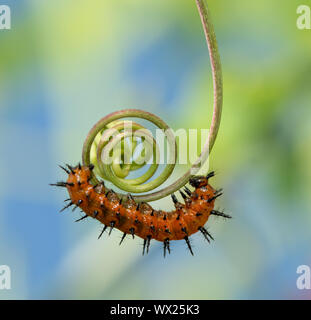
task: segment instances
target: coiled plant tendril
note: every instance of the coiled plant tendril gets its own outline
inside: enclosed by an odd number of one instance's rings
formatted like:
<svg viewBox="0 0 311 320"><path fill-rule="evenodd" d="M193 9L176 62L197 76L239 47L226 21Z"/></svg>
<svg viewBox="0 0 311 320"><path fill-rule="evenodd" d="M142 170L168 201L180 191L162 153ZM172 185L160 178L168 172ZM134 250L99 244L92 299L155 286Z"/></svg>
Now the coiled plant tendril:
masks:
<svg viewBox="0 0 311 320"><path fill-rule="evenodd" d="M151 191L158 187L167 180L173 171L176 163L176 141L173 132L165 122L155 115L141 110L131 109L127 109L112 113L98 121L90 131L84 143L82 155L82 160L84 165L88 165L92 163L95 166L92 181L93 185L99 182L97 176L109 181L124 191L132 193L143 193ZM160 199L177 191L187 183L194 170L198 171L204 163L212 149L215 142L220 124L223 98L223 90L221 66L216 37L207 6L203 0L196 0L208 47L213 77L214 99L213 115L208 138L199 157L187 172L169 186L158 191L142 195L137 195L133 197L136 202L149 202ZM169 149L169 159L168 163L160 175L155 179L148 182L153 176L158 168L157 160L159 157L159 152L157 144L150 132L145 130L143 126L135 122L127 120L119 120L123 118L140 118L150 121L165 133ZM150 165L149 169L140 177L133 179L125 179L131 171L139 170L151 157L153 161ZM134 151L137 145L137 138L143 135L145 140L144 143L145 147L141 154L131 163L126 162L125 159L133 159L134 155ZM112 156L112 161L106 161ZM124 197L124 194L119 194L120 197ZM141 163L141 158L146 161ZM130 140L131 147L128 145Z"/></svg>

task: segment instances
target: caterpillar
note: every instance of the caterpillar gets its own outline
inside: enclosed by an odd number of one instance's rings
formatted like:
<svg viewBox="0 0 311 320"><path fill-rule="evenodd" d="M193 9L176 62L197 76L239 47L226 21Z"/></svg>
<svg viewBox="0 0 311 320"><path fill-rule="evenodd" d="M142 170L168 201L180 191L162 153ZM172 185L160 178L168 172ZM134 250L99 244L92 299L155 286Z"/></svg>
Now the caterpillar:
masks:
<svg viewBox="0 0 311 320"><path fill-rule="evenodd" d="M174 194L171 195L175 208L175 210L169 212L161 210L154 210L151 205L145 202L136 203L130 193L125 199L120 197L112 190L105 187L104 180L96 185L90 183L92 176L93 165L85 166L79 164L75 167L66 164L67 168L60 166L68 175L67 182L57 182L51 186L63 187L67 188L70 198L66 199L67 203L61 212L74 205L73 211L79 207L86 215L75 221L80 221L90 217L99 220L104 226L98 238L109 228L109 236L114 228L118 229L123 232L120 244L120 246L128 234L133 237L137 236L143 239L143 250L142 254L148 253L151 240L162 241L164 257L166 256L166 252L170 253L170 241L175 240L184 240L192 256L193 252L189 238L193 234L200 231L208 242L215 239L204 226L211 215L224 217L228 219L232 217L214 209L215 200L222 195L222 190L215 190L209 183L209 179L214 176L214 172L210 172L207 176L192 176L188 183L195 189L192 191L186 186L183 191L179 191L185 203L179 202Z"/></svg>

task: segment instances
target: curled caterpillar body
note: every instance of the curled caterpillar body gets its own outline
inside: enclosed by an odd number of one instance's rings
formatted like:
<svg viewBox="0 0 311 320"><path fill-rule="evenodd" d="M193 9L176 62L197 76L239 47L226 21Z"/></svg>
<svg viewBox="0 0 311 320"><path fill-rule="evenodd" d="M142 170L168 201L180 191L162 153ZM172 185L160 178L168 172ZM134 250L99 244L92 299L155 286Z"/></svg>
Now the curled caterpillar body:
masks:
<svg viewBox="0 0 311 320"><path fill-rule="evenodd" d="M190 179L189 184L195 188L192 192L187 188L180 192L184 200L184 203L179 202L174 194L171 196L175 206L175 210L169 212L160 210L155 210L149 204L144 202L137 204L130 194L124 199L120 199L118 195L112 190L107 189L103 182L95 186L89 182L92 176L92 172L93 166L83 166L79 165L75 168L68 166L69 170L62 167L68 174L68 178L66 182L60 182L54 185L67 188L70 197L69 202L64 209L74 205L84 211L86 215L79 220L89 217L99 220L104 226L103 233L108 227L110 233L113 228L119 229L123 234L120 245L128 234L133 237L135 235L144 239L143 254L149 251L149 246L152 239L163 242L164 246L164 256L167 250L170 254L170 240L179 240L184 239L186 242L191 254L193 253L188 236L200 231L203 235L209 242L214 239L204 227L210 215L222 216L226 218L232 218L228 215L214 210L214 203L217 197L221 196L221 192L214 189L207 181L213 176L213 172L206 176L196 176Z"/></svg>

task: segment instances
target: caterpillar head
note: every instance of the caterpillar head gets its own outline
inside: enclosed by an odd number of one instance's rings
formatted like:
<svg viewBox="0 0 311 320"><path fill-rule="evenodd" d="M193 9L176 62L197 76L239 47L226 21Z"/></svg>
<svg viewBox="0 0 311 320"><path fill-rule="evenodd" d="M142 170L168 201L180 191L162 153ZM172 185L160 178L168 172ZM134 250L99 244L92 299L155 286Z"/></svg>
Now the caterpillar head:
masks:
<svg viewBox="0 0 311 320"><path fill-rule="evenodd" d="M192 187L197 188L203 187L208 185L208 179L214 176L215 173L214 172L210 172L207 176L202 176L204 175L198 176L194 176L190 178L189 182Z"/></svg>
<svg viewBox="0 0 311 320"><path fill-rule="evenodd" d="M197 188L203 187L208 185L208 179L204 176L195 176L191 178L190 178L189 182L192 187Z"/></svg>

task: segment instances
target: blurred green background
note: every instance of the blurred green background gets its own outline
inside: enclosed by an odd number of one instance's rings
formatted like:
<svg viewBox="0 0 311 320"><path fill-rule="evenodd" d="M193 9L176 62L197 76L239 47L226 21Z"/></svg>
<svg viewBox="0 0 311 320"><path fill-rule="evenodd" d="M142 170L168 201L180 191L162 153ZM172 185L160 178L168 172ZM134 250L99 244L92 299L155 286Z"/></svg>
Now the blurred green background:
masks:
<svg viewBox="0 0 311 320"><path fill-rule="evenodd" d="M212 183L217 187L223 187L225 192L217 205L235 218L229 221L212 218L207 223L216 240L209 246L199 234L193 235L194 257L190 255L184 242L172 243L172 254L163 260L161 244L153 243L149 256L141 257L142 239L128 240L119 248L120 232L116 231L97 240L101 225L93 221L74 222L79 213L58 213L66 196L65 190L53 190L48 184L65 178L56 165L66 162L75 164L80 160L83 141L92 125L108 113L126 108L137 108L152 112L164 119L173 128L207 128L210 124L212 104L212 85L208 54L202 28L194 0L125 0L113 1L91 0L0 0L0 4L10 5L12 13L12 30L0 31L0 139L1 143L0 174L0 264L9 265L12 271L12 290L0 290L0 299L264 299L310 299L310 291L301 291L296 288L297 266L304 264L311 266L310 244L311 140L311 80L311 30L299 31L296 26L296 10L301 1L261 0L208 1L217 34L224 72L224 107L221 129L210 159L211 168L218 172ZM171 200L167 198L153 204L158 208L172 209ZM177 177L185 168L177 168Z"/></svg>

